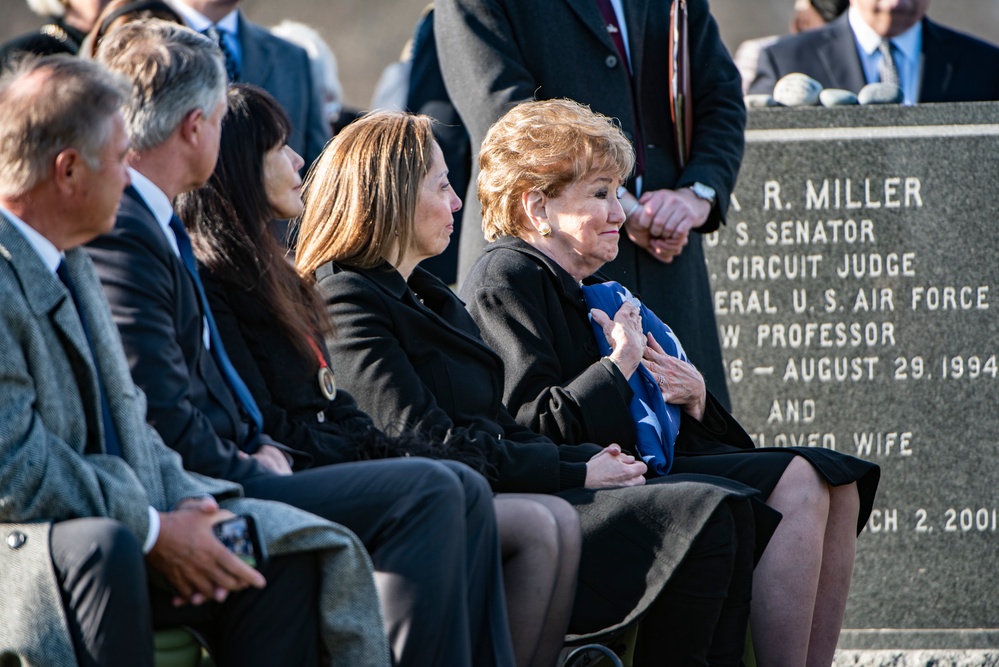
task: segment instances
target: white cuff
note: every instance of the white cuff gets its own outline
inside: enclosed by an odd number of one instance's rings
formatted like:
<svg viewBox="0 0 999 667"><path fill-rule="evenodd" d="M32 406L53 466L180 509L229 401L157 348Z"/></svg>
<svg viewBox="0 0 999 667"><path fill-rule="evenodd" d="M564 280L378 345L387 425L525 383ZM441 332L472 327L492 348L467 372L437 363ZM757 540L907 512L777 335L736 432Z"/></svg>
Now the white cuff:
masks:
<svg viewBox="0 0 999 667"><path fill-rule="evenodd" d="M149 521L149 526L146 538L142 548L144 554L148 554L155 545L159 535L160 529L160 519L158 511L151 506L148 507Z"/></svg>

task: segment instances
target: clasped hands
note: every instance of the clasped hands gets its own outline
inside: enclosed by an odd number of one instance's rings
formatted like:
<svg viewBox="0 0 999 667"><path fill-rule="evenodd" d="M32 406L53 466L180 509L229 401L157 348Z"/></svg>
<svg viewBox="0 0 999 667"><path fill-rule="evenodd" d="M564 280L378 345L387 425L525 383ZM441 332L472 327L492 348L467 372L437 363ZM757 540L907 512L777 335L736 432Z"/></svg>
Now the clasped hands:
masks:
<svg viewBox="0 0 999 667"><path fill-rule="evenodd" d="M645 250L654 258L664 263L671 263L687 243L690 230L698 228L706 222L711 210L711 204L696 196L688 187L675 190L663 189L646 192L637 200L628 192L622 199L623 208L629 213L624 224L625 231L631 241Z"/></svg>
<svg viewBox="0 0 999 667"><path fill-rule="evenodd" d="M706 403L706 390L703 378L694 365L667 354L651 334L644 334L639 310L633 303L623 303L612 320L602 311L593 308L589 313L602 329L612 350L609 359L617 365L626 379L630 379L640 364L644 365L657 381L663 398L666 403L678 405L699 421L703 416Z"/></svg>
<svg viewBox="0 0 999 667"><path fill-rule="evenodd" d="M215 537L213 525L233 517L231 512L221 509L213 497L207 496L182 500L172 512L160 512L160 531L156 542L147 556L149 564L164 575L177 592L172 602L177 607L186 604L199 605L211 600L222 603L229 594L250 587L263 588L267 583L262 575L231 552Z"/></svg>

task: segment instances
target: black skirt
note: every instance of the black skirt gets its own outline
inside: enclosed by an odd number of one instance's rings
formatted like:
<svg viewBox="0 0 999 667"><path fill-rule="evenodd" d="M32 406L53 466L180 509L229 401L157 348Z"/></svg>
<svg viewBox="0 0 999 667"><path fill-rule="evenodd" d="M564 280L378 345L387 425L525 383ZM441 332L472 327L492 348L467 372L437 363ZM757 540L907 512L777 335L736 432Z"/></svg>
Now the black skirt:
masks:
<svg viewBox="0 0 999 667"><path fill-rule="evenodd" d="M807 459L829 486L840 486L856 482L860 501L857 530L858 535L866 523L872 510L880 475L880 467L873 463L845 454L822 448L804 447L742 449L720 445L718 449L708 452L696 452L676 451L673 466L667 479L675 474L692 473L716 476L740 482L757 490L764 501L769 498L785 470L796 455Z"/></svg>
<svg viewBox="0 0 999 667"><path fill-rule="evenodd" d="M558 493L576 508L581 518L583 541L575 604L567 638L569 642L596 641L611 637L640 619L663 590L718 506L732 498L752 498L756 525L756 552L761 554L780 519L779 513L765 506L754 488L727 480L697 475L679 474L648 481L644 486L595 490L579 488Z"/></svg>

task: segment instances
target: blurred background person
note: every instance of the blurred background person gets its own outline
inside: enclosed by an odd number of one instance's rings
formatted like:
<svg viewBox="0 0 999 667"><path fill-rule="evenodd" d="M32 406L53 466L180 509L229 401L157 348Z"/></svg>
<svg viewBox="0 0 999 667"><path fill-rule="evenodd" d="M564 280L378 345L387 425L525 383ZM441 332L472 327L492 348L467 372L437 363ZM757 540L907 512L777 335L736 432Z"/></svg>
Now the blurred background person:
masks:
<svg viewBox="0 0 999 667"><path fill-rule="evenodd" d="M162 0L111 0L104 9L82 43L79 54L81 57L94 58L101 43L105 36L115 29L131 21L141 19L154 18L183 25L183 20L178 13Z"/></svg>
<svg viewBox="0 0 999 667"><path fill-rule="evenodd" d="M432 3L426 9L416 27L413 39L406 109L414 113L427 115L435 120L434 135L440 146L449 169L449 179L455 191L459 193L467 192L472 169L472 148L468 133L447 91L441 71L434 29L434 11ZM422 262L420 266L450 285L457 283L459 243L451 243L443 252ZM454 238L460 238L464 207L453 213Z"/></svg>
<svg viewBox="0 0 999 667"><path fill-rule="evenodd" d="M313 79L313 70L304 49L273 34L267 29L248 20L239 8L241 0L170 0L171 6L180 13L189 27L208 36L220 46L226 58L226 66L230 81L246 82L262 87L275 97L291 119L292 127L289 143L293 150L304 158L305 170L318 156L331 134L320 95L320 87Z"/></svg>
<svg viewBox="0 0 999 667"><path fill-rule="evenodd" d="M335 135L339 130L357 117L359 111L346 105L343 87L339 77L339 67L335 54L317 30L304 23L289 20L285 20L270 29L273 34L303 48L308 55L312 71L313 84L318 86L324 115L330 127L331 135Z"/></svg>
<svg viewBox="0 0 999 667"><path fill-rule="evenodd" d="M11 39L0 44L0 71L10 65L12 61L26 54L45 55L65 53L72 55L77 54L87 32L91 30L108 0L27 0L27 4L33 12L47 20L39 29ZM16 0L7 0L12 3Z"/></svg>
<svg viewBox="0 0 999 667"><path fill-rule="evenodd" d="M838 19L816 30L783 38L763 50L759 59L757 75L750 89L752 93L772 94L775 83L786 74L800 72L818 81L823 87L844 89L856 93L867 84L876 82L896 84L903 92L904 104L999 100L999 47L950 29L925 17L931 0L851 0L850 9Z"/></svg>
<svg viewBox="0 0 999 667"><path fill-rule="evenodd" d="M789 34L796 34L820 27L833 20L843 13L849 6L849 0L795 0L789 24ZM780 38L779 34L743 41L734 52L733 58L742 78L744 93L748 93L755 76L760 53L765 48L773 44Z"/></svg>

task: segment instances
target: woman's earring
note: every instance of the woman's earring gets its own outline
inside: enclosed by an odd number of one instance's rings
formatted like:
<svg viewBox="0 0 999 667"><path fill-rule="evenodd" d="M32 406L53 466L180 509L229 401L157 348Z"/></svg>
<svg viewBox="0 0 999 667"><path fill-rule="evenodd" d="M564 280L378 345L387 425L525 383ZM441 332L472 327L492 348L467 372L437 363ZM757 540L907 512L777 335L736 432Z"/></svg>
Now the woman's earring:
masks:
<svg viewBox="0 0 999 667"><path fill-rule="evenodd" d="M552 233L552 229L550 225L545 222L541 222L538 226L538 230L540 234L544 237L550 237Z"/></svg>

